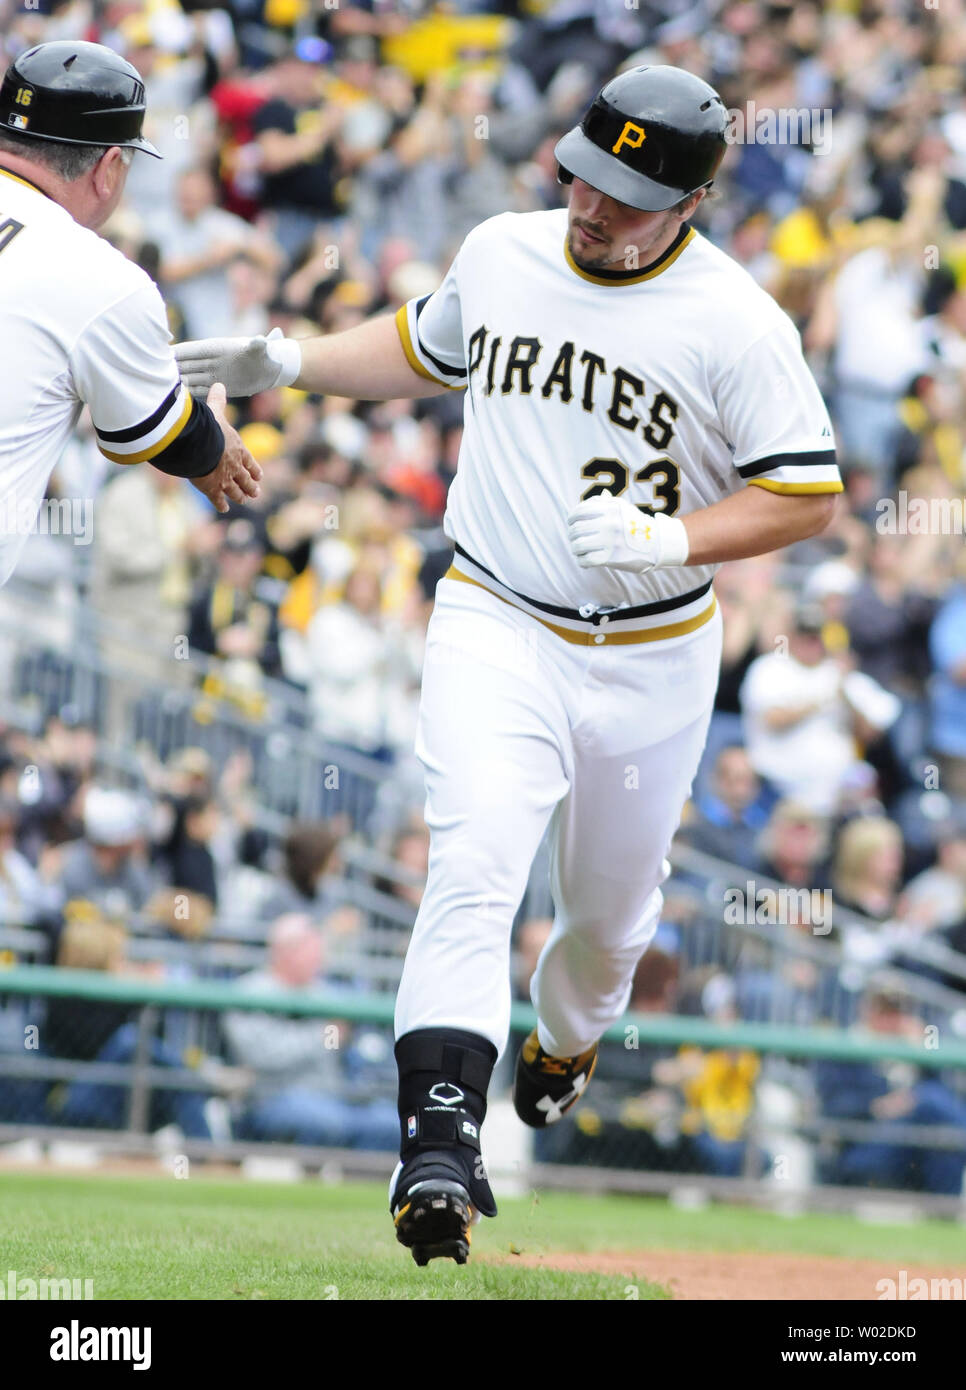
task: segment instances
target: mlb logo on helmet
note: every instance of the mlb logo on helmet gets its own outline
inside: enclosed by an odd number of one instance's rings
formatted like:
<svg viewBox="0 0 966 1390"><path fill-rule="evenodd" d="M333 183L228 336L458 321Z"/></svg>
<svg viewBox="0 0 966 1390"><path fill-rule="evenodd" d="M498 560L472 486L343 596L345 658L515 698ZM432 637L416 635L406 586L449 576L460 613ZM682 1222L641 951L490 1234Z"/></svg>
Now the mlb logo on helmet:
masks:
<svg viewBox="0 0 966 1390"><path fill-rule="evenodd" d="M8 119L8 125L20 129L24 129L28 128L29 122L29 118L16 113L11 113Z"/></svg>

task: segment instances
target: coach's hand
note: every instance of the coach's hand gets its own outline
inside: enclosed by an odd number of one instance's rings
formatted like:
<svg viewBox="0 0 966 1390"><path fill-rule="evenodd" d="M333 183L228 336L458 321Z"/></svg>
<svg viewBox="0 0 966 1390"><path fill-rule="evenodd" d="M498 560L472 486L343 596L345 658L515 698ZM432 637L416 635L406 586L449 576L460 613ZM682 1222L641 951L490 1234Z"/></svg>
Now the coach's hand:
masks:
<svg viewBox="0 0 966 1390"><path fill-rule="evenodd" d="M656 567L686 564L689 551L688 534L681 520L658 513L651 515L644 513L625 499L613 497L608 490L578 504L568 517L568 539L578 565L585 568L602 566L640 573L646 572Z"/></svg>
<svg viewBox="0 0 966 1390"><path fill-rule="evenodd" d="M192 395L203 397L215 382L223 383L228 397L246 397L280 386L292 385L301 371L301 349L297 340L286 338L277 327L269 335L250 338L215 338L175 344L174 350L182 380Z"/></svg>
<svg viewBox="0 0 966 1390"><path fill-rule="evenodd" d="M244 445L238 433L228 421L225 412L227 402L225 387L220 383L214 383L207 394L207 404L216 418L224 437L224 448L220 459L214 470L206 475L190 479L194 486L208 498L219 512L227 513L231 501L242 503L258 497L260 492L258 483L262 476L261 467Z"/></svg>

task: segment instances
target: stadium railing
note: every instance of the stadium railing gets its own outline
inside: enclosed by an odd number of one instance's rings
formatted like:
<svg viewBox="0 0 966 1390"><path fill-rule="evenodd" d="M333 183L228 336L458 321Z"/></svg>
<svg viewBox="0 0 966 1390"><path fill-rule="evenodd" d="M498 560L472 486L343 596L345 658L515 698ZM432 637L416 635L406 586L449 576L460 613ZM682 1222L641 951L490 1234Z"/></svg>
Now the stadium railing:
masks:
<svg viewBox="0 0 966 1390"><path fill-rule="evenodd" d="M895 992L928 1024L963 1031L966 957L926 938L837 909L816 936L788 922L725 921L722 908L728 884L746 883L748 871L679 846L672 853L674 871L666 886L666 920L682 975L718 969L735 979L738 1011L748 1021L801 1024L826 1018L844 1027L854 1020L862 993L873 984ZM340 901L359 910L361 929L338 942L337 956L329 968L340 977L371 990L394 992L415 914L414 906L390 890L395 886L419 887L420 876L353 835L341 847L345 870L338 886ZM171 937L158 923L142 915L127 919L128 958L136 962L158 961L200 978L225 978L263 965L270 923L257 915L240 915L237 909L216 915L204 937L188 941ZM41 963L49 956L49 938L24 920L0 921L0 947L9 965L19 960ZM518 913L518 922L532 916L552 916L552 902L535 902L532 891ZM754 885L780 893L783 885L757 875ZM535 870L530 887L540 893L539 870ZM827 925L835 925L836 937L824 934ZM852 933L858 934L862 950L855 950Z"/></svg>
<svg viewBox="0 0 966 1390"><path fill-rule="evenodd" d="M131 750L140 745L163 763L183 748L201 748L220 768L232 754L243 751L251 755L262 817L277 826L279 817L313 821L343 812L354 825L363 825L373 810L381 785L393 777L393 767L366 754L328 741L315 729L306 693L284 682L262 675L254 688L233 682L227 664L191 648L190 659L180 662L128 626L112 623L87 608L78 609L77 627L66 632L62 641L51 642L43 607L21 598L15 610L0 609L0 642L16 653L5 678L0 668L0 717L20 727L40 727L45 719L68 708L75 719L89 724L104 736L105 748L98 751L125 780L138 780L138 762Z"/></svg>
<svg viewBox="0 0 966 1390"><path fill-rule="evenodd" d="M165 1017L201 1019L198 1035L218 1038L218 1020L228 1011L254 1011L267 1016L332 1020L359 1028L390 1029L393 1005L391 996L340 990L247 992L229 982L156 980L50 967L16 966L0 971L0 1013L7 1021L0 1033L0 1143L78 1138L105 1150L156 1153L149 1130L152 1092L177 1090L243 1096L242 1075L230 1060L204 1060L196 1046L186 1050L183 1066L153 1066L150 1045ZM647 1154L674 1156L658 1122L650 1126L628 1112L627 1099L614 1095L605 1074L571 1119L547 1132L571 1137L551 1151L539 1145L515 1176L520 1180L625 1191L669 1191L689 1183L706 1192L832 1208L856 1204L862 1190L821 1181L821 1151L859 1142L903 1147L905 1152L966 1152L966 1129L953 1125L892 1125L827 1118L804 1100L809 1087L799 1087L797 1108L780 1113L757 1100L742 1134L746 1153L739 1172L730 1177L693 1162L648 1162ZM805 1078L821 1059L854 1064L903 1064L962 1092L966 1074L966 1043L941 1031L934 1046L862 1031L730 1022L661 1014L631 1013L606 1033L605 1043L633 1066L655 1051L674 1057L685 1047L705 1057L753 1057L764 1084L792 1091L789 1075ZM137 1032L137 1046L131 1063L80 1062L44 1053L43 1004L52 998L129 1007ZM15 1117L9 1103L28 1086L51 1095L78 1082L125 1090L124 1128L63 1129L55 1115ZM228 1130L212 1140L177 1140L177 1149L189 1157L235 1159L255 1154L295 1157L307 1168L338 1162L348 1173L386 1172L391 1156L272 1143L239 1142ZM925 1210L950 1215L966 1212L958 1195L917 1191L913 1200ZM517 1036L533 1027L534 1015L529 1005L515 1004L511 1028ZM792 1172L775 1177L773 1159L788 1159ZM371 1098L380 1088L362 1081L359 1094ZM888 1190L876 1195L892 1201L910 1198ZM501 1073L494 1088L498 1099L508 1078ZM625 1146L613 1163L614 1140Z"/></svg>
<svg viewBox="0 0 966 1390"><path fill-rule="evenodd" d="M0 692L0 717L23 722L72 706L78 717L96 720L102 714L108 687L125 710L126 740L101 741L98 756L116 778L136 786L143 780L143 768L131 750L138 739L161 761L185 746L202 747L218 766L239 747L252 753L258 797L254 820L277 839L293 817L318 820L342 811L361 830L397 775L388 765L347 748L332 749L313 731L305 694L285 683L263 678L261 707L204 694L204 684L221 680L222 665L193 650L185 681L159 682L137 659L125 667L104 654L124 648L157 657L158 651L142 633L112 624L86 607L79 607L65 629L79 640L51 640L42 605L21 592L12 611L0 610L0 639L13 644L18 654L11 688ZM687 966L727 964L738 954L747 962L756 950L762 976L789 960L807 961L834 974L824 1008L833 1018L847 1019L854 997L870 974L901 960L914 967L898 972L909 999L940 1017L962 1006L955 994L966 987L966 958L934 940L867 921L834 905L833 922L843 946L756 923L725 923L721 909L725 890L754 878L756 888L788 893L787 886L699 853L678 841L672 853L673 874L664 896L692 902L694 917L678 927ZM348 842L347 899L366 911L373 939L371 955L398 956L398 939L411 923L411 915L384 889L410 882L403 867L356 840ZM517 921L553 914L544 850L535 863ZM873 950L850 956L850 942L860 941Z"/></svg>

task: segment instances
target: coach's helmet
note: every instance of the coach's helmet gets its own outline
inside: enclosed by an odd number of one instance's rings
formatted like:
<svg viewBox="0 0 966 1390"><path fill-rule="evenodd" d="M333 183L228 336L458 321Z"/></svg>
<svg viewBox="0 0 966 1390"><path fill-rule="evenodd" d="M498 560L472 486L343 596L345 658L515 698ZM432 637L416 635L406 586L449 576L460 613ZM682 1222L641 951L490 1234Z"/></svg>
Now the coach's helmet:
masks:
<svg viewBox="0 0 966 1390"><path fill-rule="evenodd" d="M618 201L643 211L667 210L693 192L711 185L725 152L728 115L720 96L707 83L685 70L670 66L636 66L613 79L599 92L579 125L562 137L555 147L559 181L570 184L575 176Z"/></svg>
<svg viewBox="0 0 966 1390"><path fill-rule="evenodd" d="M163 157L141 133L145 109L144 82L135 67L106 46L82 41L51 41L26 50L9 67L0 86L0 127L27 137L73 144L133 148L159 158Z"/></svg>

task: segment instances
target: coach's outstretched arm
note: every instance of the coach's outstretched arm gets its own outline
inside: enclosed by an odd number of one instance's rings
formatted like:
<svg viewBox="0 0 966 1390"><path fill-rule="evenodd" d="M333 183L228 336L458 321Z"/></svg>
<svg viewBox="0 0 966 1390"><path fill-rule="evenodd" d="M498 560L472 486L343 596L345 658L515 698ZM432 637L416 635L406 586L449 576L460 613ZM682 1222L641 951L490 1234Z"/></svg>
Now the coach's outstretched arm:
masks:
<svg viewBox="0 0 966 1390"><path fill-rule="evenodd" d="M374 318L341 333L299 340L282 337L278 329L267 337L205 339L176 345L175 353L183 381L194 396L204 396L215 381L224 382L229 397L248 396L279 386L293 385L309 392L368 400L382 400L436 396L451 388L422 373L407 356L396 320L391 314Z"/></svg>

